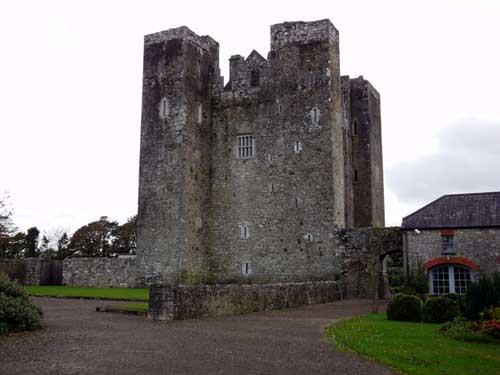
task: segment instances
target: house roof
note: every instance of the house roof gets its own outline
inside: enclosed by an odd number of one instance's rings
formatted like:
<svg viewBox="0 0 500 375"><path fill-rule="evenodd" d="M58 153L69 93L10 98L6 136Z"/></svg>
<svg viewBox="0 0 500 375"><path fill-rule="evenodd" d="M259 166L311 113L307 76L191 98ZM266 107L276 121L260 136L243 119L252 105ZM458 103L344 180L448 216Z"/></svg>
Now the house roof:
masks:
<svg viewBox="0 0 500 375"><path fill-rule="evenodd" d="M402 229L445 228L489 227L500 227L500 192L488 192L486 193L459 194L445 195L407 216L402 221Z"/></svg>

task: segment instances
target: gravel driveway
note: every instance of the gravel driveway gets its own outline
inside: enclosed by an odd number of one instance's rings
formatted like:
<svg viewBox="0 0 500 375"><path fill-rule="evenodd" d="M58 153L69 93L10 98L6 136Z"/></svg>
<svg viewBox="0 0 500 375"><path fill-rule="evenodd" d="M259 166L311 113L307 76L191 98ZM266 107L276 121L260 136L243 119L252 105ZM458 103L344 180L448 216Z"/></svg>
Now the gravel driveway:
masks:
<svg viewBox="0 0 500 375"><path fill-rule="evenodd" d="M0 374L108 374L228 374L232 375L245 374L350 374L393 374L389 370L363 358L333 350L330 345L322 341L324 327L334 320L370 311L369 301L349 300L323 305L312 305L303 308L205 320L154 322L138 316L95 312L95 307L114 303L99 301L41 298L35 298L35 302L44 309L46 328L40 332L17 334L0 338Z"/></svg>

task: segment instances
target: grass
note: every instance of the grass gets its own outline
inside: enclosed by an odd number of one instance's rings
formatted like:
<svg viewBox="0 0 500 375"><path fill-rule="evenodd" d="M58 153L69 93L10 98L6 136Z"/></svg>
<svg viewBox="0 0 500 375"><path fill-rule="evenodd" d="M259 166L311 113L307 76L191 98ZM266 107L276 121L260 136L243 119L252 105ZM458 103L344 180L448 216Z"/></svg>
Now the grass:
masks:
<svg viewBox="0 0 500 375"><path fill-rule="evenodd" d="M93 288L64 286L24 286L30 295L39 296L68 297L73 297L118 300L143 301L149 301L149 290L146 288Z"/></svg>
<svg viewBox="0 0 500 375"><path fill-rule="evenodd" d="M404 374L431 375L478 375L500 374L500 344L491 344L459 341L451 339L437 332L439 324L401 322L389 321L384 314L371 314L366 316L358 317L343 321L330 326L326 329L326 339L341 349L346 350L352 350L397 370Z"/></svg>
<svg viewBox="0 0 500 375"><path fill-rule="evenodd" d="M128 311L143 312L147 312L149 308L149 307L148 303L126 303L128 304L123 304L108 306L107 309L112 310L123 310Z"/></svg>

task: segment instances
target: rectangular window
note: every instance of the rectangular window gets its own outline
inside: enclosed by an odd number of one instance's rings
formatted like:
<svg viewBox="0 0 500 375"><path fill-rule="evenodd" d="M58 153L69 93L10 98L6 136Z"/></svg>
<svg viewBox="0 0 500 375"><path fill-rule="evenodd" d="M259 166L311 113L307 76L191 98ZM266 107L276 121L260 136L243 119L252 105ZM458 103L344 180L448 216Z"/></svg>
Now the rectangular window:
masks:
<svg viewBox="0 0 500 375"><path fill-rule="evenodd" d="M254 158L255 156L255 141L253 136L251 135L244 135L242 136L238 136L237 145L237 155L238 159L245 159Z"/></svg>
<svg viewBox="0 0 500 375"><path fill-rule="evenodd" d="M454 243L454 232L451 230L447 230L445 231L441 231L442 255L443 254L455 254Z"/></svg>

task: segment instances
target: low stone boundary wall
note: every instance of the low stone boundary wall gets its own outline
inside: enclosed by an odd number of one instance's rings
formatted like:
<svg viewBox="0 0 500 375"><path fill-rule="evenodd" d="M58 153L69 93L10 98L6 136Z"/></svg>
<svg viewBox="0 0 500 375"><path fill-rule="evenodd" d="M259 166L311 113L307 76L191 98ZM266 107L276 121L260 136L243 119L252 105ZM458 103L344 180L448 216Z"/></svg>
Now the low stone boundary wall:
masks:
<svg viewBox="0 0 500 375"><path fill-rule="evenodd" d="M20 283L24 283L25 275L25 265L23 260L17 259L0 259L0 273L6 274L10 279L18 281Z"/></svg>
<svg viewBox="0 0 500 375"><path fill-rule="evenodd" d="M135 259L131 258L104 258L68 258L63 261L62 284L72 286L101 287L137 287L139 286L135 264Z"/></svg>
<svg viewBox="0 0 500 375"><path fill-rule="evenodd" d="M333 302L343 298L343 284L339 281L321 281L319 282L290 283L259 285L212 285L190 286L179 285L175 287L159 285L153 285L150 289L150 303L149 318L157 320L182 319L191 319L240 314L263 311L296 307L311 304Z"/></svg>
<svg viewBox="0 0 500 375"><path fill-rule="evenodd" d="M20 283L26 285L40 285L41 258L25 258L23 259L0 259L0 272L7 274L9 278L15 280Z"/></svg>

